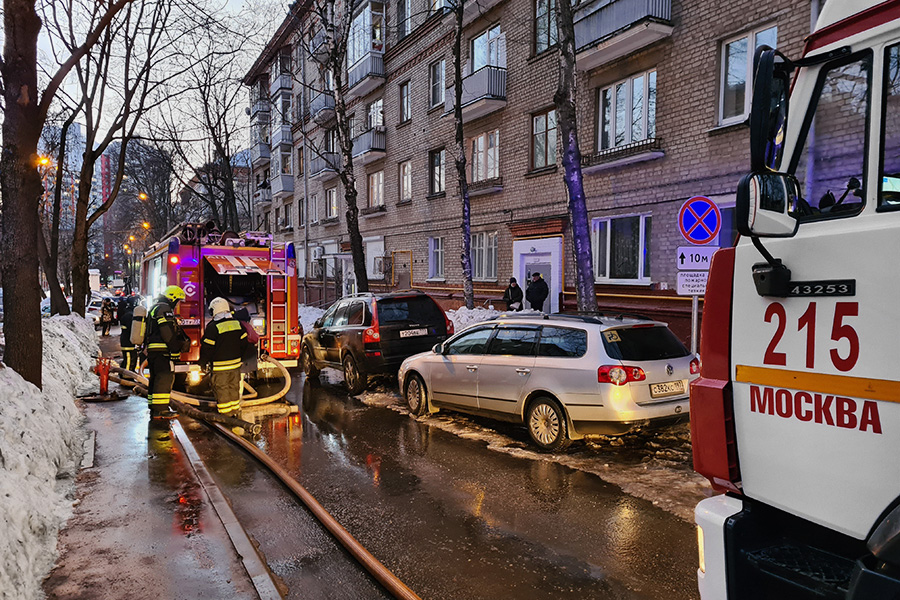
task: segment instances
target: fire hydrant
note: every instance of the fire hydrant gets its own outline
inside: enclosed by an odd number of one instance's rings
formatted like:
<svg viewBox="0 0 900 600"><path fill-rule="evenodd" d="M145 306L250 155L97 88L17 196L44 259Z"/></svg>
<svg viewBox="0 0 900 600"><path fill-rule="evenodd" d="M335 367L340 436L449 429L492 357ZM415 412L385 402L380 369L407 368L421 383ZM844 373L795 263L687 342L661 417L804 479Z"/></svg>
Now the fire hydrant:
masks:
<svg viewBox="0 0 900 600"><path fill-rule="evenodd" d="M108 358L98 357L95 371L99 377L100 395L104 396L108 394L109 374L110 373L111 359Z"/></svg>

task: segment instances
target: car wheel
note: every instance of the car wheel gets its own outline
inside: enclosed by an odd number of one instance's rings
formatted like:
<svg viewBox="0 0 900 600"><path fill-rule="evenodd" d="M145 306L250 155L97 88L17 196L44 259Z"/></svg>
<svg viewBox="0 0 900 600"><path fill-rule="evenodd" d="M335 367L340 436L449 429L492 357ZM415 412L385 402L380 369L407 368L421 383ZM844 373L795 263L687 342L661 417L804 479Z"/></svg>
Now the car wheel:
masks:
<svg viewBox="0 0 900 600"><path fill-rule="evenodd" d="M303 368L306 373L308 378L314 378L318 377L320 371L315 365L312 352L308 345L304 345L301 356L301 361Z"/></svg>
<svg viewBox="0 0 900 600"><path fill-rule="evenodd" d="M416 416L420 416L427 413L427 397L424 383L419 375L413 374L406 384L405 395L408 406L412 414Z"/></svg>
<svg viewBox="0 0 900 600"><path fill-rule="evenodd" d="M351 395L356 395L362 392L366 389L367 379L366 375L362 373L358 366L356 361L351 354L347 354L343 360L343 369L345 382Z"/></svg>
<svg viewBox="0 0 900 600"><path fill-rule="evenodd" d="M568 438L566 417L564 412L556 402L546 397L540 397L531 403L527 412L526 423L530 437L541 449L552 451L561 451L570 445L572 441Z"/></svg>

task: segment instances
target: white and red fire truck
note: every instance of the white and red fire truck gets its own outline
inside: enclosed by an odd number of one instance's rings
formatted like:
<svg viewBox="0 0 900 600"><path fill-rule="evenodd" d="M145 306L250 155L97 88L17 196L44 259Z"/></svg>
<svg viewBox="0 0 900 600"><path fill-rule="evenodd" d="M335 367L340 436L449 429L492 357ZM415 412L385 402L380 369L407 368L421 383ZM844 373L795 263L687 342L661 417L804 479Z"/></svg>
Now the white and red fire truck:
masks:
<svg viewBox="0 0 900 600"><path fill-rule="evenodd" d="M145 252L142 261L141 293L151 302L169 285L178 285L184 289L187 299L176 308L176 316L192 343L190 352L183 354L176 371L186 371L199 359L199 345L206 323L212 318L207 308L213 297L227 298L235 310L246 309L253 327L259 335L259 349L266 352L287 367L297 367L302 333L298 319L296 258L293 243L273 243L271 235L257 232L238 234L231 232L219 233L211 225L187 224L177 227Z"/></svg>
<svg viewBox="0 0 900 600"><path fill-rule="evenodd" d="M694 467L724 493L702 501L695 510L700 550L699 587L703 600L837 599L870 600L900 598L900 289L900 181L900 1L827 0L802 55L793 60L765 47L757 50L751 121L751 172L738 185L736 220L742 237L736 247L716 252L709 277L701 333L702 377L692 384L691 402Z"/></svg>

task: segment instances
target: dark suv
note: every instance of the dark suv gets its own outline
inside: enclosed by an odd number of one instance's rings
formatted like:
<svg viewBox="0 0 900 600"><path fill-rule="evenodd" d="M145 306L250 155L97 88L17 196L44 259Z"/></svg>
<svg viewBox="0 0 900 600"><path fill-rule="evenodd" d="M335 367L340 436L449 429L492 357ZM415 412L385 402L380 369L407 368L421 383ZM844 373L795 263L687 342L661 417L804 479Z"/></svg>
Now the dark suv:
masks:
<svg viewBox="0 0 900 600"><path fill-rule="evenodd" d="M359 294L343 298L334 303L303 338L301 361L304 369L309 377L316 377L320 369L327 366L342 369L350 394L357 394L366 389L369 375L386 374L395 375L404 359L418 353L427 351L454 333L453 325L436 301L426 294L418 291L406 291L386 294Z"/></svg>

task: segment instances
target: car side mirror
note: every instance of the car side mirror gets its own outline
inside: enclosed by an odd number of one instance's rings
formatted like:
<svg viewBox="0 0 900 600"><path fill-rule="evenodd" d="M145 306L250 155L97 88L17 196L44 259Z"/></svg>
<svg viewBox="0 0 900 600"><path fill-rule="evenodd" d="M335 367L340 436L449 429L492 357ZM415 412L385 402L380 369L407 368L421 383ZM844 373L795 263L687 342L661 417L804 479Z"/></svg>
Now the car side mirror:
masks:
<svg viewBox="0 0 900 600"><path fill-rule="evenodd" d="M432 352L436 354L443 354L443 346L442 342L437 344L436 343L432 349Z"/></svg>
<svg viewBox="0 0 900 600"><path fill-rule="evenodd" d="M318 318L314 323L314 328L319 329L317 328L321 328L323 322L321 318Z"/></svg>
<svg viewBox="0 0 900 600"><path fill-rule="evenodd" d="M738 185L736 199L736 218L738 231L741 235L759 237L792 237L796 233L799 223L790 213L792 209L796 210L799 204L804 202L800 196L800 187L796 178L789 174L770 172L748 174L742 178Z"/></svg>

